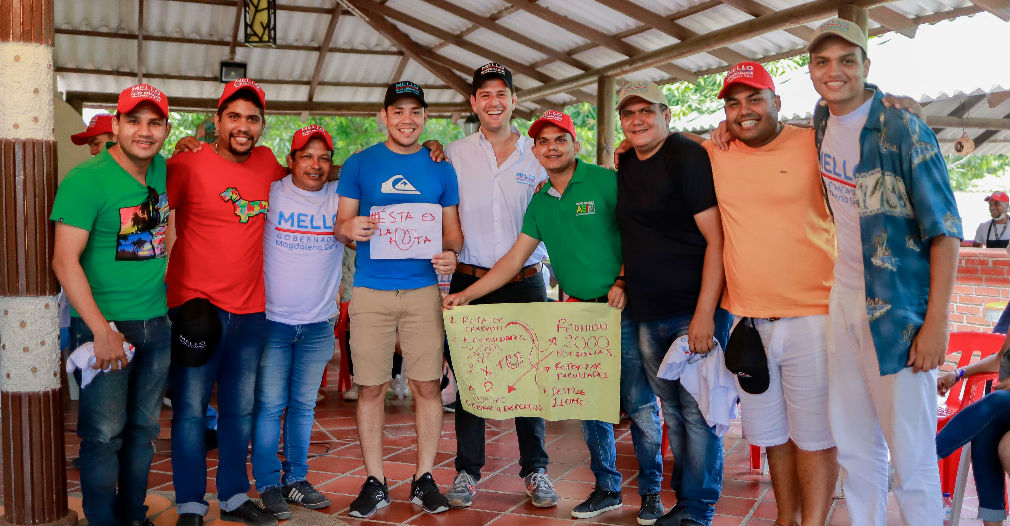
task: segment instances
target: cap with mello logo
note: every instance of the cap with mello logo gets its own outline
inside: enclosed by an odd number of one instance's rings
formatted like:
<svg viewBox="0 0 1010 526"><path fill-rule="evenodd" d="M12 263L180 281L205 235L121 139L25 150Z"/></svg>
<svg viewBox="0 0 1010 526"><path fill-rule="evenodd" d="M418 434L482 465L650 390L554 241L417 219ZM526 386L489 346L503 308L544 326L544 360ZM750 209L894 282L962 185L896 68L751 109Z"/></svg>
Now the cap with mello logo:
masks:
<svg viewBox="0 0 1010 526"><path fill-rule="evenodd" d="M853 22L839 18L833 18L826 21L819 26L815 35L807 47L808 52L815 48L818 43L825 38L835 36L843 39L859 47L863 50L865 57L867 50L867 38L865 34L859 26Z"/></svg>
<svg viewBox="0 0 1010 526"><path fill-rule="evenodd" d="M126 114L133 110L138 105L143 102L151 102L156 106L164 117L169 117L169 106L167 96L162 92L156 88L148 84L139 84L130 87L122 91L119 97L117 105L117 112L121 114Z"/></svg>
<svg viewBox="0 0 1010 526"><path fill-rule="evenodd" d="M323 140L331 152L334 150L332 138L326 129L318 125L311 125L296 131L293 135L291 146L291 153L303 148L312 138L317 137Z"/></svg>
<svg viewBox="0 0 1010 526"><path fill-rule="evenodd" d="M654 104L668 104L665 96L662 92L657 84L647 81L633 81L624 85L620 91L618 97L617 108L619 111L628 100L637 97Z"/></svg>
<svg viewBox="0 0 1010 526"><path fill-rule="evenodd" d="M756 62L741 62L730 69L725 77L722 88L718 94L719 99L724 98L726 92L729 87L735 84L742 84L759 89L770 89L774 93L774 83L772 78L762 65Z"/></svg>
<svg viewBox="0 0 1010 526"><path fill-rule="evenodd" d="M112 127L111 122L114 116L110 114L99 114L92 117L85 131L71 135L71 141L76 145L83 145L87 143L88 139L104 133L112 133Z"/></svg>
<svg viewBox="0 0 1010 526"><path fill-rule="evenodd" d="M424 98L424 93L422 88L416 83L409 81L399 81L388 86L386 92L384 100L383 107L387 108L397 100L402 97L410 97L416 99L423 108L429 107Z"/></svg>
<svg viewBox="0 0 1010 526"><path fill-rule="evenodd" d="M543 127L547 125L554 125L570 133L574 138L576 134L574 123L569 115L555 110L548 110L530 126L528 133L529 136L535 139Z"/></svg>
<svg viewBox="0 0 1010 526"><path fill-rule="evenodd" d="M472 92L474 95L484 82L490 79L497 78L503 80L510 91L514 91L514 87L511 72L504 65L494 62L490 62L475 70L472 80Z"/></svg>
<svg viewBox="0 0 1010 526"><path fill-rule="evenodd" d="M241 90L247 90L254 93L262 108L265 112L265 93L261 86L253 80L246 78L242 78L230 82L226 84L218 103L218 109L220 110L225 101Z"/></svg>

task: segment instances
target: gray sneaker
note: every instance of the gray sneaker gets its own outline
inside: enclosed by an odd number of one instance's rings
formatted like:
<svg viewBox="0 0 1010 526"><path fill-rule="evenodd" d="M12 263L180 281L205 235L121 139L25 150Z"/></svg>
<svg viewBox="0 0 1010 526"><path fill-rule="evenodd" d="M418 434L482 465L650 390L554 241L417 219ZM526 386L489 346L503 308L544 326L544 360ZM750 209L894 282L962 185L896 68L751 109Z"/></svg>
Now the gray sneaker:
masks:
<svg viewBox="0 0 1010 526"><path fill-rule="evenodd" d="M558 501L558 496L548 475L545 469L541 468L525 476L526 494L531 497L531 503L536 507L544 508L556 506Z"/></svg>
<svg viewBox="0 0 1010 526"><path fill-rule="evenodd" d="M471 475L465 471L459 471L455 478L451 488L446 494L450 507L457 508L462 508L471 506L476 490L475 485L476 483Z"/></svg>

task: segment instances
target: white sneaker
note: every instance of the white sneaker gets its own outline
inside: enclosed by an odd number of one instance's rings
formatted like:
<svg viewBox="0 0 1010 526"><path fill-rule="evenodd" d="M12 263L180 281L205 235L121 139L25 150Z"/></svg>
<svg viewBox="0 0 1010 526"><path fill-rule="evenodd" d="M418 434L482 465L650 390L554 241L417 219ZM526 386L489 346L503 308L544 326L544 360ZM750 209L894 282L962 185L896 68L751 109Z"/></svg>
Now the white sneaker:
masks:
<svg viewBox="0 0 1010 526"><path fill-rule="evenodd" d="M391 380L389 390L400 400L404 399L409 393L407 382L407 378L402 373L397 375Z"/></svg>
<svg viewBox="0 0 1010 526"><path fill-rule="evenodd" d="M358 400L358 386L356 383L352 383L352 385L348 389L343 392L342 397L344 401L354 401Z"/></svg>

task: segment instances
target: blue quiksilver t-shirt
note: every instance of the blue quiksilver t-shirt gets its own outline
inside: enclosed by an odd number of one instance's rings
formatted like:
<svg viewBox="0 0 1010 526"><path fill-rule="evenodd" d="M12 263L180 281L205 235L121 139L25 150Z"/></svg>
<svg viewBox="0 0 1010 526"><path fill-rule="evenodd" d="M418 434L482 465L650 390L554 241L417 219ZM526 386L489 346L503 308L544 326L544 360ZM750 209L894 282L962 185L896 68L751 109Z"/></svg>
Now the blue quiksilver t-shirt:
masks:
<svg viewBox="0 0 1010 526"><path fill-rule="evenodd" d="M446 207L459 204L458 189L455 172L448 162L437 163L431 160L429 150L423 148L414 154L400 154L393 152L382 142L349 157L342 167L337 191L339 195L359 200L359 215L368 216L372 207L408 203L430 203ZM380 290L414 289L437 284L436 274L430 261L421 259L387 259L371 260L369 242L358 242L357 247L356 267L354 285Z"/></svg>

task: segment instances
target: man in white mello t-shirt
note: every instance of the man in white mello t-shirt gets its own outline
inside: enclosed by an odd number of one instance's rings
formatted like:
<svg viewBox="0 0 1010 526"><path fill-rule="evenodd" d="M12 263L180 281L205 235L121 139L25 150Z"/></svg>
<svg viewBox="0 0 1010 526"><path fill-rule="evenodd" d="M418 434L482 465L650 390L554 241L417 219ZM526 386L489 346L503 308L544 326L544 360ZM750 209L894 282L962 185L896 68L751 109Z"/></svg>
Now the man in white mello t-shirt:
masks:
<svg viewBox="0 0 1010 526"><path fill-rule="evenodd" d="M266 296L267 334L256 385L252 455L253 473L264 507L279 520L292 517L287 500L311 509L326 507L331 503L307 482L307 457L317 392L334 348L334 325L338 310L336 299L341 278L343 247L333 232L339 197L336 192L337 182L326 182L333 167L333 140L322 126L312 125L295 131L287 161L291 174L271 185L264 241L264 273ZM284 417L284 463L278 459L282 413Z"/></svg>

